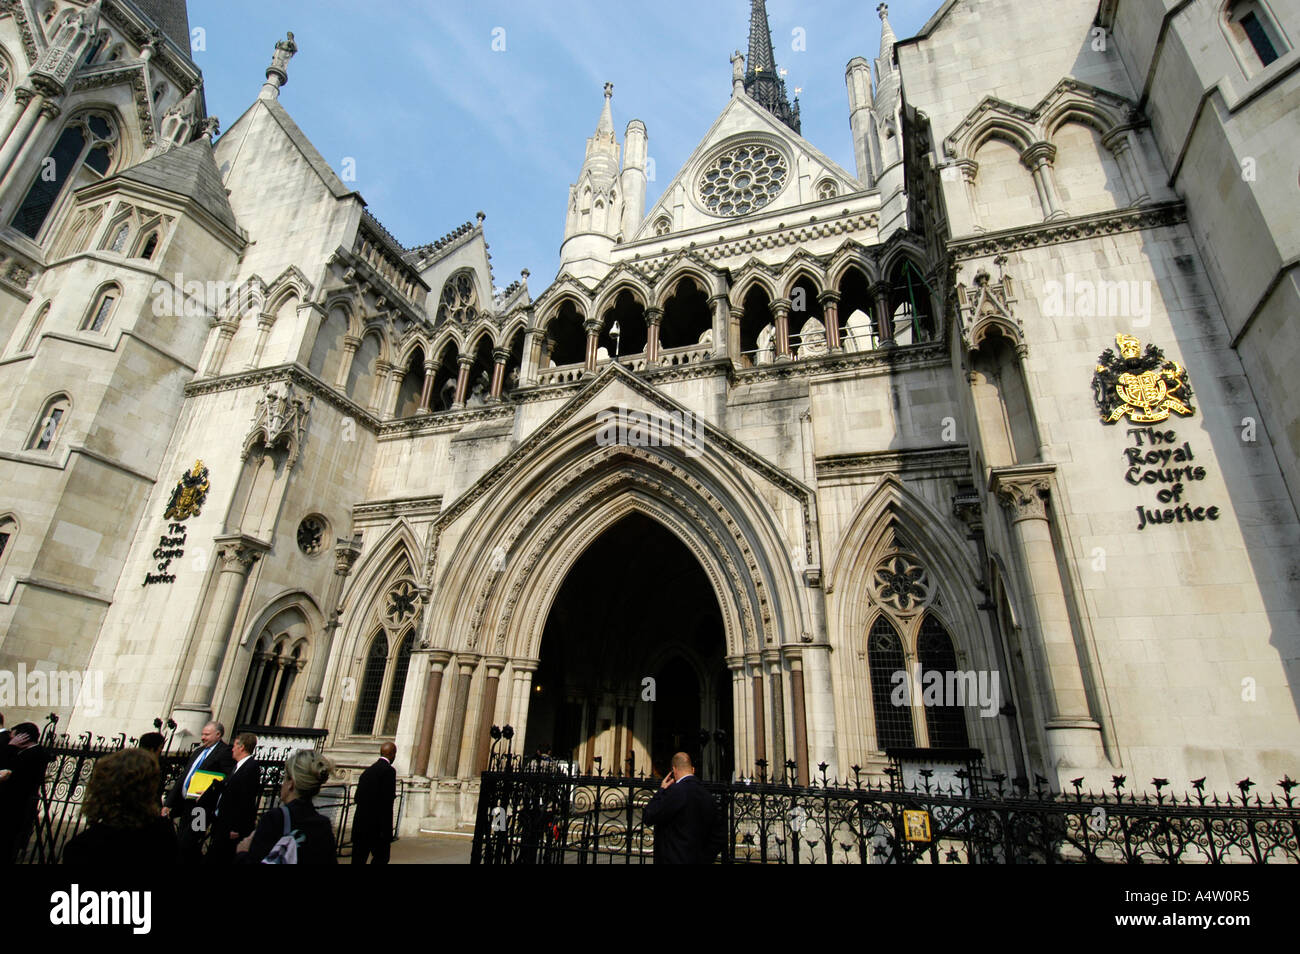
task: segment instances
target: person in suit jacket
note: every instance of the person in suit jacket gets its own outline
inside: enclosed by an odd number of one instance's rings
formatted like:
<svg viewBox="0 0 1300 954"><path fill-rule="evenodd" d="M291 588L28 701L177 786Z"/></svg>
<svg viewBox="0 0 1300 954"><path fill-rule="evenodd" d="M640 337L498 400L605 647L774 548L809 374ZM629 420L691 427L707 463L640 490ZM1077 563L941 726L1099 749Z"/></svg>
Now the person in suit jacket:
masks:
<svg viewBox="0 0 1300 954"><path fill-rule="evenodd" d="M45 749L39 744L40 730L34 723L23 723L14 727L0 758L0 864L11 864L26 846L38 813L39 796L50 757Z"/></svg>
<svg viewBox="0 0 1300 954"><path fill-rule="evenodd" d="M365 864L368 856L373 856L373 864L389 864L393 827L393 808L396 792L396 772L392 763L396 755L396 746L386 741L380 748L380 758L363 772L358 782L355 795L356 812L352 828L352 864Z"/></svg>
<svg viewBox="0 0 1300 954"><path fill-rule="evenodd" d="M656 864L707 864L712 862L715 806L712 797L695 775L691 758L687 753L679 752L672 757L672 768L644 810L643 819L645 824L654 827L654 859Z"/></svg>
<svg viewBox="0 0 1300 954"><path fill-rule="evenodd" d="M206 860L207 864L226 865L233 864L238 842L253 831L258 821L257 810L262 790L260 764L253 754L257 749L258 739L252 732L238 734L232 746L232 756L235 762L234 772L221 785L214 808L214 817Z"/></svg>
<svg viewBox="0 0 1300 954"><path fill-rule="evenodd" d="M203 727L199 746L166 799L162 816L174 819L177 825L177 833L182 864L198 864L201 860L202 843L210 825L217 794L211 788L198 798L186 798L186 792L194 773L199 770L221 773L228 778L234 769L234 760L230 746L223 741L224 729L221 723L213 721Z"/></svg>

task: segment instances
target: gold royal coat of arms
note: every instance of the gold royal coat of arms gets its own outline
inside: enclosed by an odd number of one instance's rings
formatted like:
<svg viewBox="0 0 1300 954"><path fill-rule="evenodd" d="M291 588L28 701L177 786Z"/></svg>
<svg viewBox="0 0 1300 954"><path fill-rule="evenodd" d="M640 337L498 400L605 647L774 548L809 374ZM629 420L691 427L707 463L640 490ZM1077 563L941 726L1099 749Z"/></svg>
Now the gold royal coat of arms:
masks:
<svg viewBox="0 0 1300 954"><path fill-rule="evenodd" d="M1149 343L1143 352L1138 338L1122 333L1115 337L1120 350L1118 358L1112 349L1107 349L1099 358L1092 381L1095 398L1103 423L1113 424L1126 416L1132 423L1147 424L1166 420L1172 412L1185 416L1193 414L1195 409L1190 405L1191 389L1186 369L1177 363L1166 359L1161 349Z"/></svg>
<svg viewBox="0 0 1300 954"><path fill-rule="evenodd" d="M200 459L196 461L192 469L182 477L174 489L163 517L169 520L182 521L199 514L209 489L209 471Z"/></svg>

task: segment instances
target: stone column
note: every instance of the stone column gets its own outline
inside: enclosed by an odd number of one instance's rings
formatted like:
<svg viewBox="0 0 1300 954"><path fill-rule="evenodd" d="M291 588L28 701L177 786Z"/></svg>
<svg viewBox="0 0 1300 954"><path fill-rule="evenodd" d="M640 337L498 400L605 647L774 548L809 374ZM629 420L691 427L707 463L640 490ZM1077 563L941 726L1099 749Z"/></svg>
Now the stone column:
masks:
<svg viewBox="0 0 1300 954"><path fill-rule="evenodd" d="M527 659L514 659L511 664L514 671L515 687L512 702L510 723L515 729L515 751L526 754L524 750L527 723L531 702L533 676L539 664L539 660Z"/></svg>
<svg viewBox="0 0 1300 954"><path fill-rule="evenodd" d="M430 404L433 385L438 367L436 363L426 358L424 365L424 375L420 398L420 404L417 413L426 414L430 412Z"/></svg>
<svg viewBox="0 0 1300 954"><path fill-rule="evenodd" d="M1032 174L1046 221L1067 216L1057 197L1052 171L1052 165L1056 152L1055 145L1041 141L1029 146L1021 155L1021 162Z"/></svg>
<svg viewBox="0 0 1300 954"><path fill-rule="evenodd" d="M505 366L510 356L509 350L504 348L496 348L493 352L494 365L492 374L490 396L491 400L500 400L503 388Z"/></svg>
<svg viewBox="0 0 1300 954"><path fill-rule="evenodd" d="M203 725L211 718L214 692L230 640L249 572L254 564L270 549L268 545L254 538L236 534L214 538L218 569L192 658L183 700L177 707L180 727L189 729L197 736Z"/></svg>
<svg viewBox="0 0 1300 954"><path fill-rule="evenodd" d="M464 408L466 401L468 388L469 374L474 362L473 356L461 355L458 359L458 374L452 407L455 409Z"/></svg>
<svg viewBox="0 0 1300 954"><path fill-rule="evenodd" d="M821 293L818 299L823 311L823 320L826 330L827 344L830 351L841 351L840 332L838 317L838 303L841 297L839 292L834 290L828 290Z"/></svg>
<svg viewBox="0 0 1300 954"><path fill-rule="evenodd" d="M271 314L260 313L257 320L257 338L252 354L246 367L250 369L258 367L271 329L277 317Z"/></svg>
<svg viewBox="0 0 1300 954"><path fill-rule="evenodd" d="M334 386L337 390L345 391L351 366L361 343L361 338L348 334L343 337L343 354Z"/></svg>
<svg viewBox="0 0 1300 954"><path fill-rule="evenodd" d="M598 338L601 325L599 320L590 319L585 321L583 326L586 333L585 373L594 373L596 368L598 345Z"/></svg>
<svg viewBox="0 0 1300 954"><path fill-rule="evenodd" d="M374 414L379 415L387 394L393 367L391 363L382 359L378 359L375 366L375 378L368 401L367 409Z"/></svg>
<svg viewBox="0 0 1300 954"><path fill-rule="evenodd" d="M894 347L894 329L893 318L890 308L890 296L891 288L887 281L880 281L873 284L870 289L873 299L876 315L877 334L880 347Z"/></svg>
<svg viewBox="0 0 1300 954"><path fill-rule="evenodd" d="M386 417L397 417L399 409L398 402L402 384L408 371L406 367L394 365L390 368L388 385L380 404L380 413Z"/></svg>
<svg viewBox="0 0 1300 954"><path fill-rule="evenodd" d="M746 767L751 761L749 738L750 732L745 693L744 658L740 656L728 656L725 661L732 675L732 697L733 723L728 729L731 739L735 770L742 775L748 774Z"/></svg>
<svg viewBox="0 0 1300 954"><path fill-rule="evenodd" d="M647 340L645 352L646 366L647 370L658 366L660 347L660 336L661 324L664 313L663 308L651 307L645 311L645 320L647 328Z"/></svg>
<svg viewBox="0 0 1300 954"><path fill-rule="evenodd" d="M789 339L789 326L790 302L782 300L771 302L771 310L774 317L775 327L775 361L787 361L792 360L790 352Z"/></svg>
<svg viewBox="0 0 1300 954"><path fill-rule="evenodd" d="M522 365L520 375L520 383L525 386L535 384L537 372L540 365L542 340L545 334L540 328L527 328L525 332Z"/></svg>
<svg viewBox="0 0 1300 954"><path fill-rule="evenodd" d="M747 658L751 670L752 694L752 700L754 715L754 761L765 760L767 756L766 739L765 710L763 688L763 669L760 656L755 654Z"/></svg>
<svg viewBox="0 0 1300 954"><path fill-rule="evenodd" d="M493 724L501 674L508 660L505 656L491 656L485 658L486 676L482 694L475 773L480 774L487 769L491 746L490 730Z"/></svg>
<svg viewBox="0 0 1300 954"><path fill-rule="evenodd" d="M996 469L989 485L1009 515L1031 597L1025 610L1035 622L1039 656L1046 665L1044 708L1048 715L1045 732L1052 768L1092 768L1104 765L1099 724L1091 718L1082 672L1049 523L1048 503L1055 465L1030 465Z"/></svg>
<svg viewBox="0 0 1300 954"><path fill-rule="evenodd" d="M472 677L480 657L472 652L458 656L459 677L457 683L452 713L452 721L448 728L442 775L451 778L458 777L464 727Z"/></svg>
<svg viewBox="0 0 1300 954"><path fill-rule="evenodd" d="M21 149L26 154L27 148L34 139L34 129L39 121L41 130L47 123L47 102L43 95L21 88L15 91L15 99L23 94L29 97L22 112L0 151L0 173L3 177L0 181L8 187L14 168L23 169L27 166L14 166L14 159Z"/></svg>
<svg viewBox="0 0 1300 954"><path fill-rule="evenodd" d="M985 232L986 230L981 224L976 202L976 192L975 185L978 169L978 163L970 159L958 159L954 164L960 171L971 228L972 232Z"/></svg>
<svg viewBox="0 0 1300 954"><path fill-rule="evenodd" d="M708 299L713 308L712 319L713 347L712 356L716 358L729 354L729 332L730 314L729 301L727 295L714 295Z"/></svg>
<svg viewBox="0 0 1300 954"><path fill-rule="evenodd" d="M231 341L237 330L237 322L229 320L224 320L217 323L219 329L216 341L209 359L206 371L207 375L215 375L219 374Z"/></svg>
<svg viewBox="0 0 1300 954"><path fill-rule="evenodd" d="M729 307L729 321L726 353L735 366L739 366L741 361L743 347L741 337L741 329L743 317L743 308L737 307Z"/></svg>
<svg viewBox="0 0 1300 954"><path fill-rule="evenodd" d="M807 725L801 648L788 646L783 650L791 672L792 714L794 734L795 758L797 765L797 781L800 786L808 786L809 780Z"/></svg>
<svg viewBox="0 0 1300 954"><path fill-rule="evenodd" d="M412 763L413 774L426 777L431 759L437 712L444 670L451 657L450 652L443 650L431 650L429 654L427 677L415 751Z"/></svg>
<svg viewBox="0 0 1300 954"><path fill-rule="evenodd" d="M1134 132L1129 129L1120 129L1103 138L1102 143L1114 156L1129 194L1130 205L1137 205L1151 199L1140 168L1134 146Z"/></svg>
<svg viewBox="0 0 1300 954"><path fill-rule="evenodd" d="M10 135L15 131L17 122L24 117L37 94L30 88L19 86L14 91L14 95L9 98L9 102L0 116L0 143L5 143L7 148L10 141ZM15 152L19 143L15 141L13 147ZM0 172L4 171L6 165L0 165Z"/></svg>
<svg viewBox="0 0 1300 954"><path fill-rule="evenodd" d="M317 712L323 699L323 690L326 670L340 623L339 614L339 600L343 586L361 551L360 543L355 539L351 541L339 540L335 547L335 566L324 606L328 616L320 643L313 650L306 697L306 725L315 726Z"/></svg>
<svg viewBox="0 0 1300 954"><path fill-rule="evenodd" d="M773 744L772 757L772 777L780 777L785 773L786 747L784 713L784 692L782 667L780 650L770 649L763 652L763 659L768 670L771 708L772 740Z"/></svg>

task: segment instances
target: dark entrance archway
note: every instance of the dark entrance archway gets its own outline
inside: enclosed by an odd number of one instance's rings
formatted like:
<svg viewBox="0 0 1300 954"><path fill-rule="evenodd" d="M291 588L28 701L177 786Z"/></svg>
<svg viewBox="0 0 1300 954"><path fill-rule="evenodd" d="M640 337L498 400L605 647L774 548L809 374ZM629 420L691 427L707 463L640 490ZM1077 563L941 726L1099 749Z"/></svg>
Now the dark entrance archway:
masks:
<svg viewBox="0 0 1300 954"><path fill-rule="evenodd" d="M722 616L710 582L695 556L670 530L638 512L622 518L593 541L570 570L551 607L544 630L530 704L525 743L526 753L545 752L584 771L665 773L674 751L690 751L702 777L730 778L733 766L731 677L725 665L725 643Z"/></svg>

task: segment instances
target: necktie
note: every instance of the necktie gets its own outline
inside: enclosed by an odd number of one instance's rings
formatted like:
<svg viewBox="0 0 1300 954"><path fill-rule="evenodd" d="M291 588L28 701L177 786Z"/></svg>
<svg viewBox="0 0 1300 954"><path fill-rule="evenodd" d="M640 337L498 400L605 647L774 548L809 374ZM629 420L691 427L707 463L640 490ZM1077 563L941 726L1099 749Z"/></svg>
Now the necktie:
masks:
<svg viewBox="0 0 1300 954"><path fill-rule="evenodd" d="M211 746L201 751L186 776L182 791L188 795L191 778L200 767L211 750Z"/></svg>

